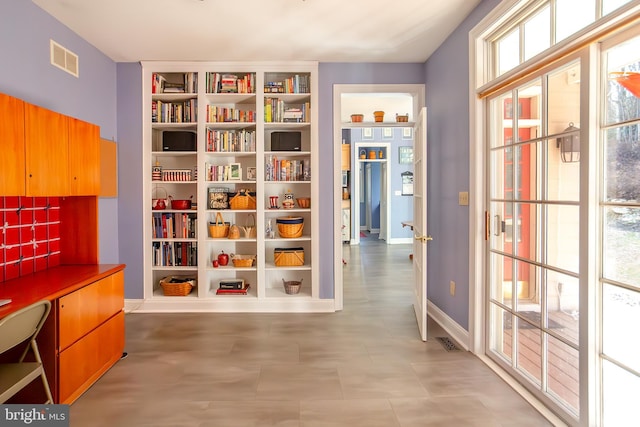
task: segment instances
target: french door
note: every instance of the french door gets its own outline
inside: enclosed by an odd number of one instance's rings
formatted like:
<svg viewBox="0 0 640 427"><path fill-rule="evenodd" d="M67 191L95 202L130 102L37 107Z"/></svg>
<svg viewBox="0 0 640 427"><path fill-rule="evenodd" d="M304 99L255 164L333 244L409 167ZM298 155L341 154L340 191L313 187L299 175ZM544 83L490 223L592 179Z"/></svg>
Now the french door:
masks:
<svg viewBox="0 0 640 427"><path fill-rule="evenodd" d="M487 150L489 178L488 186L489 202L488 217L489 235L487 250L489 284L487 338L488 355L511 373L542 399L577 420L580 409L580 316L581 278L580 271L581 217L580 140L589 136L582 126L581 96L585 82L580 79L581 57L575 56L561 64L532 76L528 81L510 87L488 100L490 132Z"/></svg>

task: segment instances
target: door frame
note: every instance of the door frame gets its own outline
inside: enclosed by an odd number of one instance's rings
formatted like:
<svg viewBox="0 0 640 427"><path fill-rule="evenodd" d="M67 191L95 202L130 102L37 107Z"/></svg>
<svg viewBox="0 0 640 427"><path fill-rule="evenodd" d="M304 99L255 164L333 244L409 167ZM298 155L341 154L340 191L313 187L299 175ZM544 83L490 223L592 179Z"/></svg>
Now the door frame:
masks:
<svg viewBox="0 0 640 427"><path fill-rule="evenodd" d="M421 108L425 106L425 84L335 84L333 88L333 135L334 171L333 175L334 187L333 192L334 222L333 245L334 259L340 259L342 252L341 219L342 212L341 205L342 192L341 187L341 147L343 122L342 121L342 106L341 102L342 94L355 93L406 93L411 94L413 101L413 111L412 117L418 117ZM343 295L343 276L342 272L343 266L341 262L334 262L334 302L336 311L343 309L344 300Z"/></svg>

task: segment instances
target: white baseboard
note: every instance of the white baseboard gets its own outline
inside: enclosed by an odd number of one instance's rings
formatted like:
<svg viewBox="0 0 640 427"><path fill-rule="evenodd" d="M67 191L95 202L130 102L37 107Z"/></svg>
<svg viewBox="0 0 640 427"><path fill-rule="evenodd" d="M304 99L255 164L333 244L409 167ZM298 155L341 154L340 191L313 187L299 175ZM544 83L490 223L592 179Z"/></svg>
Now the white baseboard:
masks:
<svg viewBox="0 0 640 427"><path fill-rule="evenodd" d="M469 333L462 327L434 304L431 301L427 300L427 312L451 337L455 342L464 348L464 350L469 351Z"/></svg>
<svg viewBox="0 0 640 427"><path fill-rule="evenodd" d="M212 313L216 312L235 313L248 312L263 313L328 313L336 311L334 299L302 299L297 300L285 298L274 298L260 302L255 298L231 298L222 300L211 298L185 298L178 300L174 297L154 297L147 299L125 299L125 313L131 313L208 312Z"/></svg>

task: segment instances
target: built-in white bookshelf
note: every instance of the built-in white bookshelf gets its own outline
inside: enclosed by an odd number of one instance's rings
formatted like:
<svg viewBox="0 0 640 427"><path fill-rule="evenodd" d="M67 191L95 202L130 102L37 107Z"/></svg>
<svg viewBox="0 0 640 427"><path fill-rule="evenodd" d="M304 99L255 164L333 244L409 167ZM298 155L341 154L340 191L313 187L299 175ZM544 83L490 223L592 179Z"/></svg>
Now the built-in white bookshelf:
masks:
<svg viewBox="0 0 640 427"><path fill-rule="evenodd" d="M313 312L334 310L334 299L321 299L319 294L318 209L318 183L314 174L318 171L317 62L269 63L201 62L193 63L161 62L143 62L144 100L144 213L145 217L144 246L144 299L138 311L214 311ZM186 296L166 296L159 281L168 277L185 277L194 279L195 288ZM302 218L304 226L301 235L283 236L278 229L278 218ZM213 266L221 252L255 258L253 265L234 266L231 259L228 265ZM239 238L211 236L208 226L217 222L238 226ZM218 291L220 283L243 282L250 285L245 294ZM282 281L302 281L299 293L287 293ZM220 209L220 199L225 193L235 209ZM172 209L171 200L184 204L192 203L191 208ZM164 200L165 209L153 209L160 199ZM293 198L293 205L289 207L285 200ZM296 199L310 199L310 205ZM287 223L284 232L293 230Z"/></svg>

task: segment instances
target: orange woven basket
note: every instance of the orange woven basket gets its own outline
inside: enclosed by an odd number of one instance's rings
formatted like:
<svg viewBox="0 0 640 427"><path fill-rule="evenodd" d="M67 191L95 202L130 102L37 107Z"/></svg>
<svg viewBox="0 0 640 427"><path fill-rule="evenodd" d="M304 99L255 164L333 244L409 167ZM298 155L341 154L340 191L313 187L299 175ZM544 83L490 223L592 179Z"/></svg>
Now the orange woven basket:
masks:
<svg viewBox="0 0 640 427"><path fill-rule="evenodd" d="M163 294L166 296L185 296L191 293L194 286L195 280L188 278L181 278L172 276L168 276L160 280L160 284L163 290Z"/></svg>

